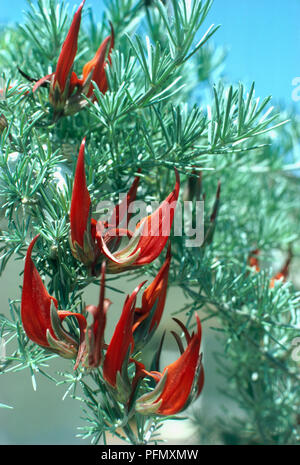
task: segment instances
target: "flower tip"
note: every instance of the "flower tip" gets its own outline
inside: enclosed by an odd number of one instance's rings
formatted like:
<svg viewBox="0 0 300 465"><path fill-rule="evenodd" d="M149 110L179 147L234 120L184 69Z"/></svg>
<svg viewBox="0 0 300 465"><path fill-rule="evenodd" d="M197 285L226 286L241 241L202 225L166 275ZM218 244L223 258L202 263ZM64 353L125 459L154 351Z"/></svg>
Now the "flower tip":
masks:
<svg viewBox="0 0 300 465"><path fill-rule="evenodd" d="M144 285L147 281L148 280L145 280L136 287L130 297L128 294L127 298L130 299L128 298L133 298L135 302L136 297L140 290Z"/></svg>
<svg viewBox="0 0 300 465"><path fill-rule="evenodd" d="M197 313L195 311L195 317L197 321L197 324L198 334L197 334L200 341L201 341L202 331L202 327L200 319Z"/></svg>
<svg viewBox="0 0 300 465"><path fill-rule="evenodd" d="M31 257L32 250L36 242L40 236L40 234L37 234L32 240L28 248L26 258L28 257L32 258Z"/></svg>
<svg viewBox="0 0 300 465"><path fill-rule="evenodd" d="M86 0L82 0L82 1L77 11L77 12L82 10L82 9L84 5Z"/></svg>
<svg viewBox="0 0 300 465"><path fill-rule="evenodd" d="M113 25L111 21L109 21L111 30L111 36L110 34L111 39L110 44L110 50L112 50L114 48L115 36Z"/></svg>
<svg viewBox="0 0 300 465"><path fill-rule="evenodd" d="M86 138L86 136L85 136L82 141L81 144L80 148L81 150L85 150Z"/></svg>

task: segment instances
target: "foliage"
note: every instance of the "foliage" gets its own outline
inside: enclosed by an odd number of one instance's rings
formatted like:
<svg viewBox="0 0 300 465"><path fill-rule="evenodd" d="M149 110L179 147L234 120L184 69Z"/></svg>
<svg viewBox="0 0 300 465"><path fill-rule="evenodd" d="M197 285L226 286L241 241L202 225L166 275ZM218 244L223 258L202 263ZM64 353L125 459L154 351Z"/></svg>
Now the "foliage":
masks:
<svg viewBox="0 0 300 465"><path fill-rule="evenodd" d="M24 24L14 29L5 28L0 35L0 59L3 89L0 108L5 124L1 126L0 187L2 227L0 239L1 273L13 256L23 260L32 237L40 232L42 240L34 259L42 276L48 278L48 290L66 310L83 309L82 292L92 282L97 282L72 255L69 245L69 215L74 171L80 142L87 135L86 167L88 186L94 209L100 200L116 200L119 193L127 191L130 180L141 170L142 198L148 201L163 199L173 188L173 167L178 168L183 186L197 170L202 171L202 189L205 193L205 224L209 224L218 181L221 181L221 201L212 243L190 248L185 246L186 235L172 237L171 283L181 287L191 302L181 313L190 324L195 309L204 312L206 322L213 318L225 349L216 356L224 377L225 390L245 412L244 416L225 425L220 421L211 427L225 443L293 444L299 440L299 362L292 359L293 341L299 334L299 294L291 282L278 282L270 289L270 279L281 267L274 259L274 251L285 253L292 247L294 264L299 264L299 178L294 170L300 160L290 158L299 137L299 119L292 111L289 115L285 109L270 107L270 96L261 101L255 97L254 84L247 90L242 83L226 85L217 72L225 56L224 51L213 47L211 38L218 28L213 25L206 31L202 28L212 2L196 0L190 3L182 0L144 2L140 0L109 0L102 24L96 24L91 8L84 17L75 65L79 70L109 32L109 20L114 24L116 43L107 72L109 89L104 95L96 88L96 99L75 115L54 121L47 90L42 88L33 95L32 86L18 71L17 67L37 79L54 71L61 46L70 25L70 19L64 2L56 0L29 1ZM97 370L89 372L83 369L73 371L72 366L59 382L67 385L67 393L83 401L86 423L81 434L96 443L111 432L133 443L145 443L155 439L164 418L136 416L136 433L119 403L113 401ZM1 365L1 374L28 368L34 378L36 371L48 377L44 366L50 355L27 339L21 325L19 302L10 302L11 318L1 316L1 335L15 348ZM255 249L262 250L263 271L256 273L247 266L248 255ZM147 265L147 272L154 277L161 263ZM110 278L107 285L116 288L115 278ZM128 276L139 277L139 271L130 271ZM200 441L204 441L203 426L199 429ZM203 422L199 411L196 421Z"/></svg>

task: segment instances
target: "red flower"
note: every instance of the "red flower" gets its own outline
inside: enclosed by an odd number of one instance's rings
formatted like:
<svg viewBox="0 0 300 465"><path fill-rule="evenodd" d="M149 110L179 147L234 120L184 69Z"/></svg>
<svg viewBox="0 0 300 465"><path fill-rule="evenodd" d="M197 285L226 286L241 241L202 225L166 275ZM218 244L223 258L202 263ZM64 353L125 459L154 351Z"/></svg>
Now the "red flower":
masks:
<svg viewBox="0 0 300 465"><path fill-rule="evenodd" d="M159 256L165 246L170 234L179 192L180 184L178 172L175 168L176 181L175 188L153 213L140 221L133 233L127 229L130 216L128 212L129 204L135 200L139 179L137 175L126 197L114 210L109 222L97 221L91 218L91 200L87 189L84 162L85 138L79 152L73 187L70 215L71 232L70 237L71 249L74 256L87 266L91 267L93 273L101 255L105 256L107 260L107 272L116 273L150 263ZM119 250L115 250L121 235L127 235L130 239L127 246ZM120 228L121 222L126 219L125 228Z"/></svg>
<svg viewBox="0 0 300 465"><path fill-rule="evenodd" d="M61 311L57 310L58 305L56 299L49 295L35 266L31 258L32 249L39 236L38 234L32 241L26 254L21 306L21 316L23 327L27 335L33 342L54 352L65 358L80 358L82 354L82 345L86 323L85 317L79 313L74 313L67 311ZM76 317L80 331L80 341L75 340L62 326L62 321L69 316Z"/></svg>
<svg viewBox="0 0 300 465"><path fill-rule="evenodd" d="M96 229L96 237L102 247L102 252L108 260L107 268L110 273L116 273L151 263L154 260L159 256L165 246L170 234L179 193L180 183L178 171L175 169L176 182L174 189L169 195L153 213L147 217L142 219L137 226L127 246L122 249L112 253L109 249L105 240L101 227L97 224Z"/></svg>
<svg viewBox="0 0 300 465"><path fill-rule="evenodd" d="M105 72L106 58L107 51L109 44L108 61L111 62L110 58L110 54L114 44L114 32L111 24L111 34L105 38L92 60L85 64L83 68L83 74L82 79L79 79L73 69L74 62L77 51L78 37L80 27L82 11L85 1L83 0L75 14L66 38L63 44L58 60L55 72L44 77L36 82L33 88L34 93L39 87L50 83L49 99L57 115L75 113L87 104L83 95L93 98L93 86L91 80L95 81L101 92L104 93L107 91L107 80Z"/></svg>
<svg viewBox="0 0 300 465"><path fill-rule="evenodd" d="M96 220L91 218L91 202L86 183L84 160L85 152L85 137L81 145L78 157L74 180L71 203L70 214L70 244L73 255L79 260L87 266L91 267L93 273L100 256L102 248L96 237ZM130 204L135 198L139 181L139 177L137 175L127 195L120 204L116 206L108 223L98 222L98 226L103 232L105 242L111 245L113 241L118 242L120 233L124 231L118 227L125 218L127 227L130 216L127 212ZM125 232L129 234L126 228Z"/></svg>
<svg viewBox="0 0 300 465"><path fill-rule="evenodd" d="M141 396L136 403L136 410L143 414L154 413L160 415L173 415L178 413L187 407L200 393L203 387L204 379L204 373L202 363L202 354L199 353L201 342L201 325L198 317L196 314L197 324L197 333L190 335L182 323L179 324L184 329L187 342L187 347L180 357L174 362L166 367L162 373L156 372L145 372L145 374L154 378L158 382L154 390Z"/></svg>
<svg viewBox="0 0 300 465"><path fill-rule="evenodd" d="M107 383L118 392L121 398L127 400L131 392L131 387L127 374L129 359L134 347L134 342L132 332L136 297L144 282L137 287L130 296L128 295L125 301L121 315L106 353L103 365L103 376Z"/></svg>

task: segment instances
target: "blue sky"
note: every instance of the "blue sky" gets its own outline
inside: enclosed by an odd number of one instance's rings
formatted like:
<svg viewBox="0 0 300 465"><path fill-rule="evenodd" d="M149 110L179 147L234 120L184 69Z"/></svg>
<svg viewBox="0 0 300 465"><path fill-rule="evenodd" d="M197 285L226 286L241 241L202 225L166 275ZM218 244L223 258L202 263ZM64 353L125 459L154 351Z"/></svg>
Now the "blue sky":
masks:
<svg viewBox="0 0 300 465"><path fill-rule="evenodd" d="M293 78L300 76L300 29L298 24L300 16L300 0L289 0L285 1L279 0L215 0L205 25L216 24L221 24L221 28L217 32L214 40L217 45L225 45L229 51L226 63L226 73L233 82L242 81L246 83L256 82L256 94L262 96L272 95L275 101L284 103L289 106L293 103L291 97L293 88L292 83ZM22 12L26 7L26 0L0 0L1 4L0 15L0 23L8 21L21 22L23 16ZM87 4L92 5L96 12L101 10L103 0L87 0ZM79 5L80 0L68 0L69 6ZM300 107L300 101L295 105Z"/></svg>

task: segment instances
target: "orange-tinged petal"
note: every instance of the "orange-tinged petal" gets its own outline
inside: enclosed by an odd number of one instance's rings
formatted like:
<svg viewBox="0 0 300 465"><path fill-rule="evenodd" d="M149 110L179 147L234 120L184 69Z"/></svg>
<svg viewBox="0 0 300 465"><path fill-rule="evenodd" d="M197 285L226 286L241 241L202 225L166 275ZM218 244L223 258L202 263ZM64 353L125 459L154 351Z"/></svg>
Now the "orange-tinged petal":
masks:
<svg viewBox="0 0 300 465"><path fill-rule="evenodd" d="M71 95L76 87L81 87L82 85L82 80L78 78L75 72L72 72L71 75L69 85L69 95Z"/></svg>
<svg viewBox="0 0 300 465"><path fill-rule="evenodd" d="M288 277L289 271L289 267L292 259L292 255L290 251L289 254L289 255L280 271L271 279L270 284L270 288L274 288L275 284L275 281L282 280L282 281L286 281Z"/></svg>
<svg viewBox="0 0 300 465"><path fill-rule="evenodd" d="M260 250L258 249L254 249L249 255L248 260L248 264L251 268L255 268L255 271L259 272L260 270L258 255L260 254Z"/></svg>
<svg viewBox="0 0 300 465"><path fill-rule="evenodd" d="M95 82L102 93L105 93L107 89L107 81L105 71L107 49L109 44L110 44L108 55L109 62L110 60L110 54L112 49L114 45L114 32L111 24L111 35L105 38L101 44L92 60L85 64L83 71L83 86L85 81L89 78L92 72L91 80ZM87 96L90 97L93 92L93 85L91 84L88 91Z"/></svg>

